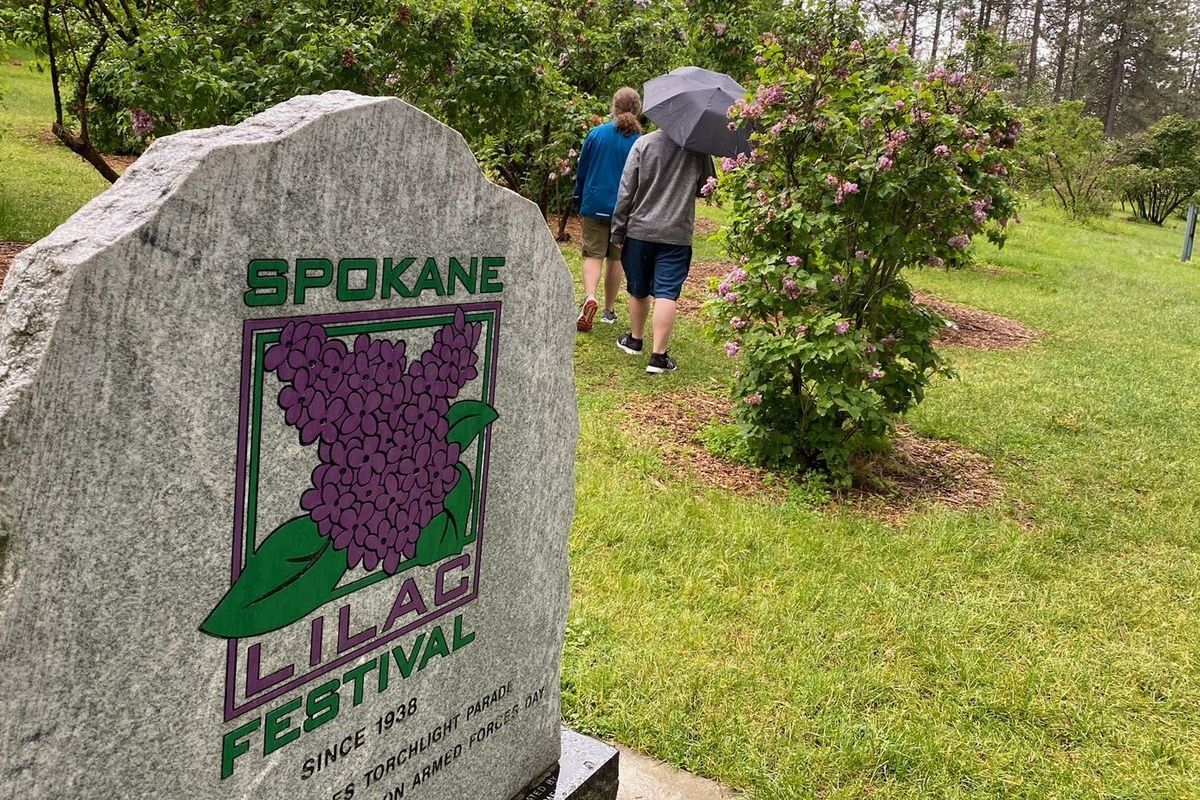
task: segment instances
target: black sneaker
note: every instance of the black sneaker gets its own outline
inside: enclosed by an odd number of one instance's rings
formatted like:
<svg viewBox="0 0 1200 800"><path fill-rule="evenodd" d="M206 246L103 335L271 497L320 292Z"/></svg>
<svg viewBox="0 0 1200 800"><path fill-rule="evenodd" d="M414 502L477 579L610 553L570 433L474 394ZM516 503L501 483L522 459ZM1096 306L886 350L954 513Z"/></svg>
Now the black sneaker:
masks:
<svg viewBox="0 0 1200 800"><path fill-rule="evenodd" d="M651 355L650 360L646 368L646 373L659 374L674 371L677 367L677 362L666 353L660 354L655 353Z"/></svg>
<svg viewBox="0 0 1200 800"><path fill-rule="evenodd" d="M619 338L617 342L617 346L626 353L632 355L638 355L642 352L643 346L643 340L632 337L631 333L627 333Z"/></svg>
<svg viewBox="0 0 1200 800"><path fill-rule="evenodd" d="M618 322L617 314L612 310L605 310L600 318L601 323L612 325Z"/></svg>

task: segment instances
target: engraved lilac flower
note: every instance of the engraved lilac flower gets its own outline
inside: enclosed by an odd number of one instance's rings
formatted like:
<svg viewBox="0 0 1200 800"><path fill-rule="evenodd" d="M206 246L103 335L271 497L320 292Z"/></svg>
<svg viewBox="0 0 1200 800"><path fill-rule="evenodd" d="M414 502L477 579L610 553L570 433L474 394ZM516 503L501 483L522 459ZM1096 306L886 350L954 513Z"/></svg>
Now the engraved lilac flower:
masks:
<svg viewBox="0 0 1200 800"><path fill-rule="evenodd" d="M478 356L474 351L483 330L479 323L468 323L459 309L452 322L435 331L431 347L412 363L406 362L404 341L392 342L359 335L350 349L339 339L329 339L322 327L301 321L289 322L280 333L280 340L264 354L264 369L275 372L285 384L278 397L286 422L298 430L301 444L316 444L320 463L311 474L312 487L303 494L299 503L337 550L345 550L348 566L373 570L381 564L391 574L414 555L421 530L443 511L445 499L460 481L461 445L447 442L449 404L478 373Z"/></svg>
<svg viewBox="0 0 1200 800"><path fill-rule="evenodd" d="M338 424L345 409L345 403L341 398L335 397L327 401L325 394L316 393L308 410L310 418L300 431L300 440L302 444L311 444L319 439L327 444L335 441L338 435Z"/></svg>
<svg viewBox="0 0 1200 800"><path fill-rule="evenodd" d="M382 394L376 390L366 393L359 391L351 391L346 398L346 412L339 424L339 431L344 435L351 435L361 431L364 435L372 436L379 432L379 423L377 413L382 404Z"/></svg>

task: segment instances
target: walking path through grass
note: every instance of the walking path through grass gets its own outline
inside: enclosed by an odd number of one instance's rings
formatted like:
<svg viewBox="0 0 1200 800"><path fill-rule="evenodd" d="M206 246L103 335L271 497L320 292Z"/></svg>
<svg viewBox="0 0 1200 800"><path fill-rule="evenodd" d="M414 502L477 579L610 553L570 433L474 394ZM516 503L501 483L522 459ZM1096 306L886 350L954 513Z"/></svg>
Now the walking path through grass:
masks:
<svg viewBox="0 0 1200 800"><path fill-rule="evenodd" d="M731 365L693 317L682 318L675 342L679 373L654 380L612 344L619 331L602 325L579 341L576 355L582 435L578 467L578 514L572 538L573 603L564 662L564 713L571 723L726 783L753 798L1190 798L1200 796L1200 457L1200 268L1177 263L1178 233L1111 219L1088 230L1033 208L1004 251L981 250L989 269L915 274L918 287L938 297L1011 317L1042 333L1036 343L1017 350L953 350L961 378L937 384L907 423L921 434L955 440L993 459L1004 498L979 512L932 507L893 523L831 504L811 491L786 487L754 500L711 489L666 463L653 431L631 432L627 409L671 394L721 393ZM45 78L18 66L0 64L6 99L0 110L0 240L38 239L106 185L72 153L37 140L50 118ZM700 241L697 259L718 262L722 255L711 241ZM579 252L568 244L563 251L577 273Z"/></svg>

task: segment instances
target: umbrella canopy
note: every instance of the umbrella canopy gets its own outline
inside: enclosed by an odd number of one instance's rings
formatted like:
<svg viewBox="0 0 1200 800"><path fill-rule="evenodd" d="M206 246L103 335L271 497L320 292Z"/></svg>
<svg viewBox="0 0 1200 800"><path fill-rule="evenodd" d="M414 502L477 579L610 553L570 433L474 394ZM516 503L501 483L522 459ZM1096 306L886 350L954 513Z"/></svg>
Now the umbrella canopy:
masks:
<svg viewBox="0 0 1200 800"><path fill-rule="evenodd" d="M643 88L644 112L675 143L686 149L711 155L732 156L750 151L748 130L729 131L728 108L745 95L745 89L728 75L692 66L680 68L645 83Z"/></svg>

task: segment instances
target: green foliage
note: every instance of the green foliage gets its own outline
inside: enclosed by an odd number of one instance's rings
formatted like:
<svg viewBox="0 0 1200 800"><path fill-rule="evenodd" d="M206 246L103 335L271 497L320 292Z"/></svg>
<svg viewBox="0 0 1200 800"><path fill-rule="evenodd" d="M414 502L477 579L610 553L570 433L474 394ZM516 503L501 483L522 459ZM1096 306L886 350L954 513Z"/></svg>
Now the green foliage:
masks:
<svg viewBox="0 0 1200 800"><path fill-rule="evenodd" d="M510 188L536 200L544 211L565 206L571 194L569 181L574 155L588 129L607 115L612 92L626 84L639 88L646 78L680 65L685 34L679 23L679 10L672 0L653 3L644 8L631 0L593 0L579 5L561 0L536 0L516 6L503 0L474 3L466 17L467 32L453 78L444 88L431 111L464 134L487 170Z"/></svg>
<svg viewBox="0 0 1200 800"><path fill-rule="evenodd" d="M1112 171L1109 184L1123 200L1130 204L1139 218L1160 225L1177 209L1192 198L1200 188L1200 121L1172 114L1154 124L1145 132L1131 136L1121 142L1118 157L1119 167Z"/></svg>
<svg viewBox="0 0 1200 800"><path fill-rule="evenodd" d="M169 4L139 11L135 34L108 40L90 77L88 104L92 138L102 150L139 151L149 137L218 124L232 124L295 95L342 89L366 94L400 96L463 132L490 176L537 201L543 210L564 204L571 194L567 177L573 167L572 149L578 147L587 129L607 113L612 91L683 63L686 34L679 0L639 4L630 0L591 0L581 5L560 0L445 0L398 6L388 0L311 0L265 6L252 0L208 0L202 3ZM76 51L97 38L99 29L72 17L71 37ZM25 25L30 42L37 38L41 19L31 11Z"/></svg>
<svg viewBox="0 0 1200 800"><path fill-rule="evenodd" d="M729 111L736 124L753 126L753 153L724 161L719 192L732 208L727 247L741 262L720 284L708 310L730 356L741 355L735 386L735 416L758 461L826 472L842 483L848 481L853 453L886 437L894 418L921 400L929 379L948 370L930 342L940 323L937 315L913 302L901 270L928 264L963 263L973 234L1001 242L1008 219L1016 213L1016 197L1005 183L1019 127L1010 109L981 76L940 68L919 76L916 63L895 43L868 33L858 15L819 6L796 20L786 39L769 37L759 52L758 90Z"/></svg>
<svg viewBox="0 0 1200 800"><path fill-rule="evenodd" d="M1082 100L1029 108L1025 115L1025 129L1018 151L1022 187L1055 202L1076 219L1105 215L1111 210L1113 200L1107 181L1114 159L1111 145L1104 136L1103 123L1096 118L1084 115Z"/></svg>

